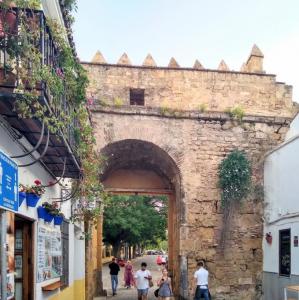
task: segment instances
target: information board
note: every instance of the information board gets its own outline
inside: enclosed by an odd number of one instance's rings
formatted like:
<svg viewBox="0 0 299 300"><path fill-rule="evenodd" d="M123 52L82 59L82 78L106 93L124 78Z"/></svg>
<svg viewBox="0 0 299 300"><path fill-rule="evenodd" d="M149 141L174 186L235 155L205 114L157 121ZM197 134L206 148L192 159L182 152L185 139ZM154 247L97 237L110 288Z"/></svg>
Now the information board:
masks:
<svg viewBox="0 0 299 300"><path fill-rule="evenodd" d="M51 279L59 277L62 275L62 246L61 233L60 228L55 228L48 225L38 224L37 249L37 282L42 282Z"/></svg>
<svg viewBox="0 0 299 300"><path fill-rule="evenodd" d="M18 211L18 168L17 164L1 151L0 152L0 207L14 211Z"/></svg>

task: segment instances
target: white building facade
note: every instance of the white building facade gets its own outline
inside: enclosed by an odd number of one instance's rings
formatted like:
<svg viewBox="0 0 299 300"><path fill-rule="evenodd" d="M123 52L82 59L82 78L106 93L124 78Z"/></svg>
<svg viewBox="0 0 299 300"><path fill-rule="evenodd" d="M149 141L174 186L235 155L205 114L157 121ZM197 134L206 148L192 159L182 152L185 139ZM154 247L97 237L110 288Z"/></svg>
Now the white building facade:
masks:
<svg viewBox="0 0 299 300"><path fill-rule="evenodd" d="M50 130L43 130L44 126L41 120L20 117L14 110L13 102L18 91L10 87L6 88L5 73L6 60L7 54L4 48L0 48L0 189L0 210L3 212L0 217L0 223L5 224L6 230L2 232L2 242L4 234L5 245L1 245L1 255L6 254L6 264L7 294L0 299L29 300L65 300L85 300L85 243L83 235L84 225L71 223L72 209L72 203L70 199L63 202L67 196L63 198L63 195L71 193L71 179L77 179L80 171L80 166L74 153L70 136L60 132L50 134ZM65 26L60 0L41 0L41 10L37 14L40 22L36 22L34 18L29 14L35 23L39 25L48 18L56 20L60 25ZM45 187L45 192L34 206L29 206L26 199L20 201L18 184L33 185L37 178ZM54 203L56 200L65 218L61 225L55 225L53 220L49 223L38 215L38 208L45 202ZM47 34L48 28L43 27L40 47L44 61L52 66L55 56L49 52L51 36ZM14 189L14 198L6 200L17 203L13 210L3 204L2 191ZM14 175L10 178L7 174L7 166L1 162L3 159L18 166ZM28 153L38 142L42 135L40 146L30 154L20 158L13 158L14 156ZM45 87L40 98L43 105L50 98ZM4 35L2 23L0 30L1 39ZM3 185L12 180L14 184ZM57 181L61 175L64 180ZM18 34L17 28L13 34ZM36 160L32 165L28 165Z"/></svg>
<svg viewBox="0 0 299 300"><path fill-rule="evenodd" d="M298 243L299 229L299 114L291 124L289 132L287 133L285 142L268 154L265 161L264 172L265 207L264 214L265 218L264 223L264 235L263 242L264 262L263 266L264 276L263 280L264 300L279 300L284 299L284 287L292 285L299 285L299 247ZM288 299L292 298L297 299L297 294L293 294L289 292Z"/></svg>

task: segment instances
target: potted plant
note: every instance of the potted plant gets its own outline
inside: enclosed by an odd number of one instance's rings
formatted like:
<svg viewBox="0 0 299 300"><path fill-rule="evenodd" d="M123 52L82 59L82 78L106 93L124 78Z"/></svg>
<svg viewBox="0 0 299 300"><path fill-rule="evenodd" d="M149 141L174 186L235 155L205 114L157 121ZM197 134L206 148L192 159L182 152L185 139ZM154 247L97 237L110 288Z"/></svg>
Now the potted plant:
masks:
<svg viewBox="0 0 299 300"><path fill-rule="evenodd" d="M45 188L41 185L41 181L38 179L37 178L34 182L34 185L30 186L29 185L25 186L26 196L26 200L27 206L31 207L35 207L41 197L45 192Z"/></svg>
<svg viewBox="0 0 299 300"><path fill-rule="evenodd" d="M58 203L56 202L51 203L47 202L43 202L42 206L37 207L38 217L43 219L47 222L52 222L53 218L54 220L54 224L57 225L61 225L64 216L60 209L58 207Z"/></svg>
<svg viewBox="0 0 299 300"><path fill-rule="evenodd" d="M47 213L44 219L45 221L51 223L54 218L54 213L57 208L57 204L56 202L52 203L45 202L44 204L43 202L43 207L44 207Z"/></svg>
<svg viewBox="0 0 299 300"><path fill-rule="evenodd" d="M38 206L37 209L38 218L43 219L45 219L45 215L47 214L47 210L43 207L43 204L42 206Z"/></svg>
<svg viewBox="0 0 299 300"><path fill-rule="evenodd" d="M59 210L59 212L56 212L58 213L54 215L54 225L61 225L63 221L64 217L64 214Z"/></svg>
<svg viewBox="0 0 299 300"><path fill-rule="evenodd" d="M59 207L57 202L55 202L51 204L50 203L49 214L51 214L52 218L54 218L54 225L61 225L64 216Z"/></svg>
<svg viewBox="0 0 299 300"><path fill-rule="evenodd" d="M51 204L47 202L43 202L45 203L42 203L42 205L37 207L37 210L38 218L45 219L47 219L47 213L48 215L51 209Z"/></svg>
<svg viewBox="0 0 299 300"><path fill-rule="evenodd" d="M52 222L52 221L54 217L54 212L57 208L57 204L55 203L44 202L43 204L42 202L42 206L37 207L38 217L43 219L47 222Z"/></svg>
<svg viewBox="0 0 299 300"><path fill-rule="evenodd" d="M16 12L11 9L16 6L14 2L9 0L0 0L0 37L4 38L3 37L8 34L8 35L12 35L17 33L17 19Z"/></svg>
<svg viewBox="0 0 299 300"><path fill-rule="evenodd" d="M26 186L22 184L19 184L19 207L20 207L26 197Z"/></svg>
<svg viewBox="0 0 299 300"><path fill-rule="evenodd" d="M12 92L15 87L16 81L16 74L15 74L12 72L13 70L8 64L0 66L0 85L3 86L2 91Z"/></svg>

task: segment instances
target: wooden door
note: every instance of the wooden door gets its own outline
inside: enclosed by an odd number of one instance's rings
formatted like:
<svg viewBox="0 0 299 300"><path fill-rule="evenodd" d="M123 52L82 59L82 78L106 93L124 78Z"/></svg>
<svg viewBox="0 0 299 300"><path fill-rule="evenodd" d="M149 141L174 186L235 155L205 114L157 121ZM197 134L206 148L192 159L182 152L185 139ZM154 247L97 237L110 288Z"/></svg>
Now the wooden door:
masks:
<svg viewBox="0 0 299 300"><path fill-rule="evenodd" d="M33 250L32 227L32 223L25 220L18 218L15 222L15 268L16 272L15 283L15 300L33 300L33 255L32 248Z"/></svg>

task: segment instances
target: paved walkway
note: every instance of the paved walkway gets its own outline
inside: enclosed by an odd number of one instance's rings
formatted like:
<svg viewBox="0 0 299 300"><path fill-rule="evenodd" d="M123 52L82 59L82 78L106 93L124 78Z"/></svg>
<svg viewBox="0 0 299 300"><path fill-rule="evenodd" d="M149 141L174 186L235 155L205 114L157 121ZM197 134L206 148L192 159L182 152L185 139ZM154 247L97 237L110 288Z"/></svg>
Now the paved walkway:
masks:
<svg viewBox="0 0 299 300"><path fill-rule="evenodd" d="M137 300L137 291L135 288L127 289L124 286L124 282L123 278L124 278L123 267L119 275L119 287L116 296L112 296L112 292L111 287L109 271L108 265L103 266L103 283L104 289L106 289L108 293L108 297L103 297L95 298L94 300L114 299L117 300ZM145 261L148 265L148 269L151 273L153 277L154 285L150 290L148 299L151 300L158 299L154 295L154 290L157 289L156 284L161 275L161 269L156 263L156 256L152 255L148 256L144 256L133 261L134 271L137 271L140 267L141 262Z"/></svg>

